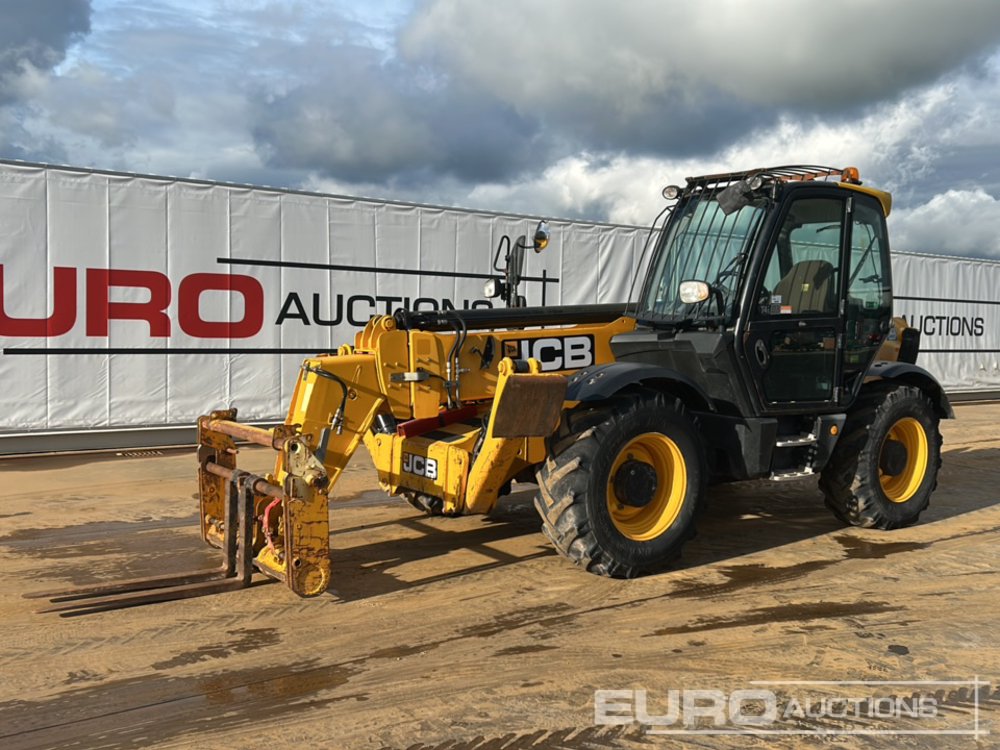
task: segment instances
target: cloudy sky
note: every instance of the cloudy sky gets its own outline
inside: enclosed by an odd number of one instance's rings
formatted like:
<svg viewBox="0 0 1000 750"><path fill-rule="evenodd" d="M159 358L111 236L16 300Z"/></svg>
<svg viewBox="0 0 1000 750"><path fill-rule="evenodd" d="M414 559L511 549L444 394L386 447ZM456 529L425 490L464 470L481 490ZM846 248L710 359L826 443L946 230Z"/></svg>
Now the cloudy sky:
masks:
<svg viewBox="0 0 1000 750"><path fill-rule="evenodd" d="M319 190L349 194L645 225L661 207L660 188L695 173L789 163L856 164L867 183L893 190L897 206L890 220L896 249L1000 257L1000 3L996 0L841 0L837 3L788 0L244 0L0 0L0 157Z"/></svg>

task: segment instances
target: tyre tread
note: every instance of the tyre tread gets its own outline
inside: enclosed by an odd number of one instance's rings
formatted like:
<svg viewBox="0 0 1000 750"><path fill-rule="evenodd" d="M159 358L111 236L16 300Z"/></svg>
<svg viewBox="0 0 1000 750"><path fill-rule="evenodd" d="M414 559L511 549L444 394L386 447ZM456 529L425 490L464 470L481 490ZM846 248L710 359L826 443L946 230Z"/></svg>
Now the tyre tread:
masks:
<svg viewBox="0 0 1000 750"><path fill-rule="evenodd" d="M837 444L828 464L822 471L819 483L827 507L843 522L858 527L888 530L913 524L928 505L930 497L937 485L941 459L942 436L939 430L933 404L925 393L915 386L885 383L878 383L865 389L848 416L843 435ZM876 441L871 438L871 430L881 416L896 404L908 401L918 404L928 415L932 415L935 428L931 437L936 443L932 450L933 465L927 466L933 477L929 490L920 493L919 502L909 509L905 518L893 517L887 512L889 500L885 499L881 489L871 481L872 472L868 470L872 462L878 462Z"/></svg>
<svg viewBox="0 0 1000 750"><path fill-rule="evenodd" d="M607 402L598 406L587 406L566 413L555 435L549 441L549 456L536 473L539 492L534 504L541 518L543 532L561 554L590 573L617 578L632 578L646 571L642 566L626 564L614 558L599 542L586 509L585 500L590 480L588 472L602 446L602 437L613 423L634 418L635 414L652 407L670 409L682 416L687 415L682 400L653 390L642 389L613 397ZM691 522L669 559L676 557L683 543L695 535L694 524ZM700 505L704 493L698 489L695 502Z"/></svg>

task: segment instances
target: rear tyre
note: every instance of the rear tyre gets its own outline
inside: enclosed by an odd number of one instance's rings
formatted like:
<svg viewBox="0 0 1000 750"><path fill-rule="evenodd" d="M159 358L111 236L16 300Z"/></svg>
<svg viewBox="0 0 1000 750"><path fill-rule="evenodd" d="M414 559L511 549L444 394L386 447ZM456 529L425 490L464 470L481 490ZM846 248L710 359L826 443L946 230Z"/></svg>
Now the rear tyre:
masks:
<svg viewBox="0 0 1000 750"><path fill-rule="evenodd" d="M819 483L827 505L840 520L855 526L888 530L914 524L926 507L937 484L942 440L939 429L939 417L927 396L918 387L903 385L878 385L860 396L845 425L844 433L822 473Z"/></svg>
<svg viewBox="0 0 1000 750"><path fill-rule="evenodd" d="M704 495L705 461L695 425L679 400L651 390L618 395L596 406L585 405L565 413L558 431L549 441L549 457L536 472L539 490L534 503L543 521L543 531L560 553L590 572L624 579L661 568L679 554L682 544L695 535L695 519Z"/></svg>

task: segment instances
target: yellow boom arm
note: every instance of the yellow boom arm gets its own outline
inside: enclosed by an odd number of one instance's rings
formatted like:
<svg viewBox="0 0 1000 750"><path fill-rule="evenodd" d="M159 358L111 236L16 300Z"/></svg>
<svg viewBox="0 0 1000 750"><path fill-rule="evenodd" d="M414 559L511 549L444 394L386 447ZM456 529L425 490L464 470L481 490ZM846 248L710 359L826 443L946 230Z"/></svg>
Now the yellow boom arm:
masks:
<svg viewBox="0 0 1000 750"><path fill-rule="evenodd" d="M306 359L301 368L285 424L266 431L236 423L236 410L214 412L199 420L199 472L202 536L208 543L223 548L226 538L227 500L237 479L253 496L253 565L264 574L282 580L300 596L314 596L324 592L330 582L328 496L362 440L373 456L382 486L392 494L421 493L438 499L445 514L486 513L516 474L544 458L544 439L558 427L567 383L568 364L588 365L611 361L610 337L633 328L634 322L624 318L605 324L554 329L464 333L439 333L399 330L392 316L374 318L356 338L355 347L344 346L335 354ZM236 442L242 440L272 447L278 452L273 472L264 477L248 476L236 468ZM549 357L548 362L518 355L527 352Z"/></svg>

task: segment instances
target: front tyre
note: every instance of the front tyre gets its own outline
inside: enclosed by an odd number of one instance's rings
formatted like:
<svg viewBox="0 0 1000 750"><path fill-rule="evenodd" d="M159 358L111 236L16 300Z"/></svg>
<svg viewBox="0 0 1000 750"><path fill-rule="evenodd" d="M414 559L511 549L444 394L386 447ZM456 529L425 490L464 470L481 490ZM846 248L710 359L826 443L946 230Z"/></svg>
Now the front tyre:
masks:
<svg viewBox="0 0 1000 750"><path fill-rule="evenodd" d="M562 554L591 573L626 579L662 567L679 554L682 545L695 534L694 522L704 493L705 465L701 444L694 424L680 400L649 390L615 396L597 406L585 404L565 414L558 431L549 441L550 455L536 474L540 492L534 502L543 520L543 531Z"/></svg>
<svg viewBox="0 0 1000 750"><path fill-rule="evenodd" d="M820 486L827 504L838 518L852 525L887 530L914 524L925 509L936 486L941 459L941 437L939 429L939 418L927 396L918 387L876 385L867 393L862 393L845 426L845 430L820 478Z"/></svg>

